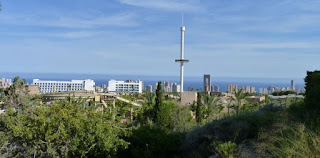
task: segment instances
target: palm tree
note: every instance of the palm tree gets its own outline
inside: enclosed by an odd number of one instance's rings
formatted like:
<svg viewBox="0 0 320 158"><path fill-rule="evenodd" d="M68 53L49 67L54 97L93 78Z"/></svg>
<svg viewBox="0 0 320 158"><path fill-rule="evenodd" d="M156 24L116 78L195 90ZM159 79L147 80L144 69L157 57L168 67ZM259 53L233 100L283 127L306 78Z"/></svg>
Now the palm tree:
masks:
<svg viewBox="0 0 320 158"><path fill-rule="evenodd" d="M153 106L155 103L155 94L153 93L146 93L145 95L146 99L146 103L148 106L149 107L153 107Z"/></svg>
<svg viewBox="0 0 320 158"><path fill-rule="evenodd" d="M243 105L245 97L246 97L246 94L245 94L243 89L241 89L243 88L239 89L239 91L235 91L235 93L233 98L232 98L234 102L235 100L235 106L234 108L236 112L236 114L239 114L241 106Z"/></svg>
<svg viewBox="0 0 320 158"><path fill-rule="evenodd" d="M218 99L219 98L215 95L205 94L207 95L203 95L202 99L207 109L207 117L209 117L209 116L214 114L214 112L218 112L217 113L219 112L217 105Z"/></svg>

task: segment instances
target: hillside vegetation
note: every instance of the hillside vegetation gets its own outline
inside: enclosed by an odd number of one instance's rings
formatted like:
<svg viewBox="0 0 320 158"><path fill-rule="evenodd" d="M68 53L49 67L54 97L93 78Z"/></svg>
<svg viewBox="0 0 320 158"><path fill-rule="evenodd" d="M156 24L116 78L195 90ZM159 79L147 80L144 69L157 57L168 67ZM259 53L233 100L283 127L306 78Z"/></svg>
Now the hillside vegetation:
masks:
<svg viewBox="0 0 320 158"><path fill-rule="evenodd" d="M252 104L245 102L242 91L237 92L229 103L227 113L218 102L219 98L211 95L199 93L197 102L189 107L180 106L177 100L168 98L161 89L161 83L158 83L157 92L140 94L122 97L132 100L142 100L143 108L136 107L121 101L116 101L116 107L101 108L98 104L89 103L83 98L76 99L71 96L50 105L41 103L41 96L32 96L23 90L25 82L16 78L13 85L9 88L0 90L1 109L6 109L6 113L0 114L0 157L142 157L320 157L320 118L318 114L320 110L320 71L308 72L306 79L306 93L305 100L296 100L286 101L286 103L268 100L259 104Z"/></svg>

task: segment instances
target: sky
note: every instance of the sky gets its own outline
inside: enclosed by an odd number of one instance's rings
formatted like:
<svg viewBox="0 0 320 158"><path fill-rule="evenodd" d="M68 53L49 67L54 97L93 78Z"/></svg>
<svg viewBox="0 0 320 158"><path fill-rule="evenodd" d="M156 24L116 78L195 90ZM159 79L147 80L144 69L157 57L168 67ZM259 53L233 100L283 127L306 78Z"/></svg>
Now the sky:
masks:
<svg viewBox="0 0 320 158"><path fill-rule="evenodd" d="M0 72L28 72L109 74L173 76L179 76L180 67L174 61L180 57L180 28L182 24L182 12L184 13L185 37L185 57L191 61L185 65L185 76L201 76L206 73L218 77L234 77L301 78L305 76L307 70L312 71L320 68L320 0L194 0L44 0L0 0L2 7L0 14Z"/></svg>

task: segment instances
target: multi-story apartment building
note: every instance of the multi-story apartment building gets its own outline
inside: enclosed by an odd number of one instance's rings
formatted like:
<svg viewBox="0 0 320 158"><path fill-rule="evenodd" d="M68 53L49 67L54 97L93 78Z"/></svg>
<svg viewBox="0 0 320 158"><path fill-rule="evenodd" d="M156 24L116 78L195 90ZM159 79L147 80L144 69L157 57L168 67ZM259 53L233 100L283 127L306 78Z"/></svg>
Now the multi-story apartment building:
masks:
<svg viewBox="0 0 320 158"><path fill-rule="evenodd" d="M211 89L213 89L210 91L216 92L220 92L219 87L218 85L214 85L214 87L213 85Z"/></svg>
<svg viewBox="0 0 320 158"><path fill-rule="evenodd" d="M249 86L245 86L244 93L251 93L251 87Z"/></svg>
<svg viewBox="0 0 320 158"><path fill-rule="evenodd" d="M126 81L122 81L110 80L108 83L108 91L111 92L121 92L138 93L142 93L143 89L143 82L139 80L137 81L128 80Z"/></svg>
<svg viewBox="0 0 320 158"><path fill-rule="evenodd" d="M9 79L1 78L0 81L0 88L6 88L10 87L12 83L11 79Z"/></svg>
<svg viewBox="0 0 320 158"><path fill-rule="evenodd" d="M94 81L90 79L82 80L61 81L50 81L35 79L33 79L33 81L32 85L36 85L39 87L39 91L42 93L64 92L67 91L95 91L95 83Z"/></svg>
<svg viewBox="0 0 320 158"><path fill-rule="evenodd" d="M150 85L146 86L146 92L153 92L152 87L153 86Z"/></svg>
<svg viewBox="0 0 320 158"><path fill-rule="evenodd" d="M236 84L228 84L228 93L234 94L234 93L238 91L238 85Z"/></svg>
<svg viewBox="0 0 320 158"><path fill-rule="evenodd" d="M169 82L168 81L164 81L163 84L163 91L166 92L171 92L171 87L170 89Z"/></svg>
<svg viewBox="0 0 320 158"><path fill-rule="evenodd" d="M250 93L256 93L255 87L251 87Z"/></svg>
<svg viewBox="0 0 320 158"><path fill-rule="evenodd" d="M171 85L172 89L171 87L172 91L173 92L180 92L180 85L177 85L177 83L172 83Z"/></svg>

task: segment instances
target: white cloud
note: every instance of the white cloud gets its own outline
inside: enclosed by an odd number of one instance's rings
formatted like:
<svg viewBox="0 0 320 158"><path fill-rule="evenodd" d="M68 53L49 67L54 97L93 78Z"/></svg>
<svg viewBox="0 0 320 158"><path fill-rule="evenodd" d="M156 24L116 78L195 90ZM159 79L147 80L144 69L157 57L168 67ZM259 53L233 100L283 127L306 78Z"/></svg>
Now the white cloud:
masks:
<svg viewBox="0 0 320 158"><path fill-rule="evenodd" d="M199 11L201 8L199 6L195 5L189 1L185 0L186 1L180 1L180 2L172 0L119 0L121 3L134 6L147 8L162 9L172 11Z"/></svg>

